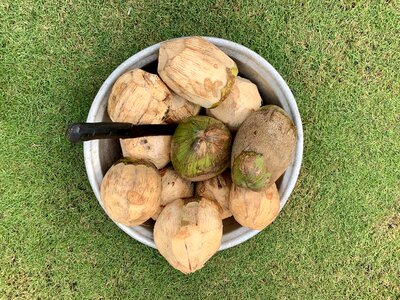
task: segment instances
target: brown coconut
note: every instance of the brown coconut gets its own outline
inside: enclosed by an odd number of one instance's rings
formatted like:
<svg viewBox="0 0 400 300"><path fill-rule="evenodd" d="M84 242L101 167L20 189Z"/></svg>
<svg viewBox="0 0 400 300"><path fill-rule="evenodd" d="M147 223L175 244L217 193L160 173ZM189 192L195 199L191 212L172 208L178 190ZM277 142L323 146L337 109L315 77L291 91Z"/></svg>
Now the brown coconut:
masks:
<svg viewBox="0 0 400 300"><path fill-rule="evenodd" d="M256 191L261 190L273 184L284 172L292 162L294 157L296 145L296 129L293 122L284 110L275 105L267 105L252 113L241 125L235 137L232 148L231 163L232 180L238 186L251 189Z"/></svg>
<svg viewBox="0 0 400 300"><path fill-rule="evenodd" d="M164 206L159 206L157 210L153 215L151 218L156 221L158 218L160 214L164 208Z"/></svg>

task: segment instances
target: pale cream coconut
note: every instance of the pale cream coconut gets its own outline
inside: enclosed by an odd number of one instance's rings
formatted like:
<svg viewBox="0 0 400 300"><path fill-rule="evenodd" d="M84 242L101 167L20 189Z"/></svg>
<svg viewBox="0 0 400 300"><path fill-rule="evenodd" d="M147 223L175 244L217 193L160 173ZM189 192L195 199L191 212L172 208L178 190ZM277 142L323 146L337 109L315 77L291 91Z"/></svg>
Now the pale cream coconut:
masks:
<svg viewBox="0 0 400 300"><path fill-rule="evenodd" d="M198 115L201 109L201 106L188 101L182 97L173 92L172 93L172 103L169 111L168 112L166 122L169 123L178 123L182 120L188 117Z"/></svg>
<svg viewBox="0 0 400 300"><path fill-rule="evenodd" d="M263 229L273 222L279 213L280 209L280 197L276 185L274 184L263 190L257 192L245 188L241 188L232 184L231 188L230 197L229 208L237 222L243 226L253 229L259 230Z"/></svg>
<svg viewBox="0 0 400 300"><path fill-rule="evenodd" d="M215 254L220 247L223 233L222 228L221 209L214 201L203 198L192 198L185 201L181 199L176 200L167 205L162 211L157 220L154 227L154 241L161 255L176 269L186 274L194 272L203 267L206 262Z"/></svg>
<svg viewBox="0 0 400 300"><path fill-rule="evenodd" d="M164 207L168 204L177 199L186 198L192 197L194 193L194 183L191 182L180 177L178 173L171 167L167 167L159 171L162 178L162 190L160 203L160 207L157 211L152 217L155 221L156 220Z"/></svg>
<svg viewBox="0 0 400 300"><path fill-rule="evenodd" d="M162 180L162 189L161 200L160 205L164 206L177 199L182 198L188 198L193 196L194 190L194 184L191 182L183 178L171 167L167 167L160 171L161 176Z"/></svg>
<svg viewBox="0 0 400 300"><path fill-rule="evenodd" d="M158 68L158 72L160 76L170 89L185 99L206 108L216 107L227 97L231 90L238 72L236 63L217 47L201 37L191 37L175 39L161 43L159 53Z"/></svg>
<svg viewBox="0 0 400 300"><path fill-rule="evenodd" d="M159 169L161 169L167 165L170 160L170 154L171 136L147 136L149 137L144 137L129 139L120 139L121 148L124 157L128 157L134 159L141 159L146 160L151 162Z"/></svg>
<svg viewBox="0 0 400 300"><path fill-rule="evenodd" d="M230 172L226 171L225 172L208 180L202 181L196 183L196 195L201 196L208 199L216 201L220 205L222 209L222 218L224 219L233 216L229 209L229 197L231 185L232 184Z"/></svg>
<svg viewBox="0 0 400 300"><path fill-rule="evenodd" d="M120 76L114 84L108 100L108 113L112 121L117 122L127 122L135 124L160 124L164 122L167 117L168 110L170 109L172 102L172 96L170 91L157 75L146 72L140 69L134 69Z"/></svg>
<svg viewBox="0 0 400 300"><path fill-rule="evenodd" d="M215 108L211 109L207 109L206 113L210 116L222 121L226 124L231 131L236 131L246 118L253 112L261 107L262 99L255 84L244 78L238 76L233 86L232 90L223 102Z"/></svg>
<svg viewBox="0 0 400 300"><path fill-rule="evenodd" d="M160 205L161 191L161 177L155 166L150 163L142 161L135 161L124 158L119 161L108 170L102 181L100 191L103 204L106 211L113 220L127 226L135 226L141 224L153 216Z"/></svg>

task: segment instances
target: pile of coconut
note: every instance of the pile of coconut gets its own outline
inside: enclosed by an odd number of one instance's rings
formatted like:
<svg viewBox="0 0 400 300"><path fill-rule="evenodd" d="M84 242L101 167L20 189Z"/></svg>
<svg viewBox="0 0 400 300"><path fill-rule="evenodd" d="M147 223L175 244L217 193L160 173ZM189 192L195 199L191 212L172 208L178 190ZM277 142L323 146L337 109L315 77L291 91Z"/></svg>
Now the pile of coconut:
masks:
<svg viewBox="0 0 400 300"><path fill-rule="evenodd" d="M151 218L155 220L154 231L154 241L161 255L175 268L184 273L191 273L201 268L219 250L223 233L223 219L232 216L240 225L253 229L261 230L273 222L280 210L280 198L275 182L292 162L296 141L296 128L284 110L274 105L262 106L262 99L255 84L247 79L239 77L236 63L217 47L199 36L163 42L160 47L158 62L158 76L136 68L124 74L114 83L108 102L108 113L112 121L139 124L152 124L175 123L179 124L173 136L154 136L120 140L123 157L108 170L101 185L101 196L105 209L113 220L127 226L138 226Z"/></svg>

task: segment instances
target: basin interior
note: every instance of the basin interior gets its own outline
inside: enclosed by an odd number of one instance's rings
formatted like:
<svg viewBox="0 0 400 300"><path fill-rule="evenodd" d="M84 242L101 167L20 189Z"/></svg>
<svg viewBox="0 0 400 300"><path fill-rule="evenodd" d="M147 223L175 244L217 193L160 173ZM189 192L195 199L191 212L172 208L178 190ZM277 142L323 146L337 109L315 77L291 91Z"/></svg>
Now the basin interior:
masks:
<svg viewBox="0 0 400 300"><path fill-rule="evenodd" d="M256 68L252 68L246 61L241 61L239 57L235 57L235 55L230 55L232 59L236 62L240 71L239 76L249 79L256 84L263 100L263 105L270 104L275 104L285 108L279 101L279 97L275 94L273 89L268 83L272 81L266 76L258 73ZM122 157L121 149L118 140L99 140L99 149L100 163L103 176L115 161ZM233 216L224 220L224 227L223 225L224 234L227 234L241 227L234 219ZM141 66L133 66L126 71L139 67L148 72L153 73L157 73L157 58L151 62ZM107 122L111 121L105 108L103 110L99 115L99 122ZM144 224L142 226L144 230L149 231L148 234L152 235L152 228L155 222L151 219ZM105 104L111 91L109 90L104 97ZM281 182L281 177L277 182L278 190ZM222 49L229 55L230 49ZM200 113L204 114L204 110ZM156 56L158 56L158 51Z"/></svg>

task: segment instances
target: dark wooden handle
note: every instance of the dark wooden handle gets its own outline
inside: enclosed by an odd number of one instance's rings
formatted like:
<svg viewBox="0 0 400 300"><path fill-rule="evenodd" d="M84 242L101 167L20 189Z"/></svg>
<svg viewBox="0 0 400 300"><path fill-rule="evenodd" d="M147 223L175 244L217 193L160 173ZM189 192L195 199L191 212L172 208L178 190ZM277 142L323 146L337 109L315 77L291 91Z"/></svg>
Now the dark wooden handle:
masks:
<svg viewBox="0 0 400 300"><path fill-rule="evenodd" d="M66 131L66 137L68 141L75 143L98 139L117 139L132 138L148 136L173 135L173 134L178 124L156 124L134 125L130 123L74 123L69 125Z"/></svg>

